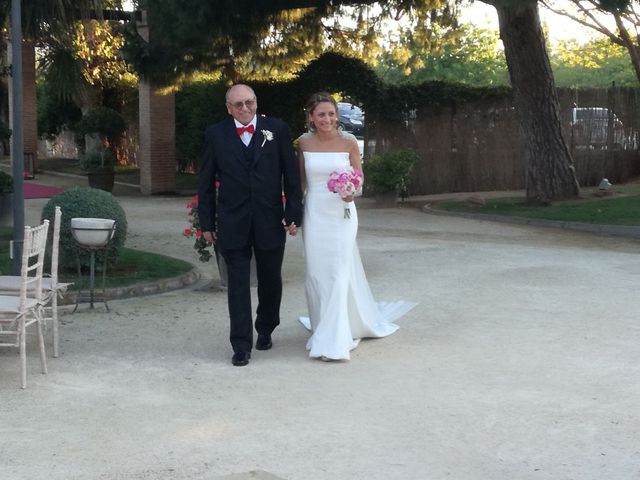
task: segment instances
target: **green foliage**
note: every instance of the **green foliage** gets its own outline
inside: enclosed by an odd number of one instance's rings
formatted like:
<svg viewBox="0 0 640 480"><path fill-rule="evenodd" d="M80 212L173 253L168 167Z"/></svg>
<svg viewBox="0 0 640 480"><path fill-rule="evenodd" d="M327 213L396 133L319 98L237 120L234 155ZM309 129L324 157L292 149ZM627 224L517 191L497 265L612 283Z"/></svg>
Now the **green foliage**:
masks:
<svg viewBox="0 0 640 480"><path fill-rule="evenodd" d="M639 225L640 197L637 186L634 192L624 195L608 197L587 197L582 199L557 202L543 208L527 206L524 198L514 198L488 199L484 206L471 206L465 201L449 201L438 203L433 207L453 211L501 215L561 221L567 221L603 225Z"/></svg>
<svg viewBox="0 0 640 480"><path fill-rule="evenodd" d="M7 173L3 171L0 171L0 194L7 194L13 192L13 180L12 176Z"/></svg>
<svg viewBox="0 0 640 480"><path fill-rule="evenodd" d="M8 141L11 137L12 133L12 130L8 127L6 123L1 120L0 121L0 142L4 142Z"/></svg>
<svg viewBox="0 0 640 480"><path fill-rule="evenodd" d="M120 252L118 263L108 268L105 284L105 288L115 288L147 283L164 279L168 279L191 271L194 267L190 263L170 257L123 247ZM76 291L80 285L85 291L88 287L88 275L83 276L81 286L76 272L70 272L63 277L63 281L75 282L70 288Z"/></svg>
<svg viewBox="0 0 640 480"><path fill-rule="evenodd" d="M114 139L123 133L127 127L121 114L115 110L111 108L103 106L99 106L94 108L85 114L82 119L77 125L78 131L83 134L92 134L96 133L109 139Z"/></svg>
<svg viewBox="0 0 640 480"><path fill-rule="evenodd" d="M59 194L50 199L43 209L41 220L49 219L52 226L56 206L60 206L62 210L62 218L60 234L60 268L71 270L77 268L76 257L76 252L81 251L81 261L84 265L88 264L89 254L79 249L77 243L73 237L71 229L71 219L76 217L93 218L107 218L116 220L116 229L113 239L109 242L108 251L108 261L111 265L116 263L120 250L125 243L127 232L127 223L126 216L124 211L113 195L102 190L85 187L74 187ZM100 253L97 257L97 264L101 264Z"/></svg>
<svg viewBox="0 0 640 480"><path fill-rule="evenodd" d="M406 186L408 178L417 160L417 156L416 152L410 149L404 149L400 150L394 150L377 155L368 160L364 164L365 184L375 193L390 193L403 194L406 190Z"/></svg>
<svg viewBox="0 0 640 480"><path fill-rule="evenodd" d="M57 135L64 129L68 129L75 125L82 117L82 112L73 102L64 99L52 91L51 86L48 80L38 81L37 88L37 121L39 134L44 135Z"/></svg>
<svg viewBox="0 0 640 480"><path fill-rule="evenodd" d="M403 122L411 109L432 108L452 103L489 98L502 98L510 93L509 87L474 87L466 85L441 82L430 82L397 85L385 83L379 79L373 70L360 60L329 52L310 63L295 79L287 82L250 82L257 95L259 113L283 119L290 125L294 138L305 131L305 118L303 106L312 93L326 90L363 107L367 113L380 114L388 121ZM195 170L199 162L202 149L203 133L206 126L227 116L224 104L224 93L227 87L221 82L208 82L202 81L188 86L176 95L176 132L179 166L181 170Z"/></svg>
<svg viewBox="0 0 640 480"><path fill-rule="evenodd" d="M148 43L140 35L134 22L126 26L124 56L139 74L160 86L178 85L196 71L218 71L231 81L289 78L312 58L329 49L358 56L374 65L384 48L384 42L379 40L388 33L390 22L401 18L406 26L406 36L417 42L437 42L442 33L435 25L455 27L458 0L395 0L384 2L373 0L334 0L304 4L290 0L267 1L241 0L218 2L184 2L160 0L145 0L143 8L148 11L149 25L153 25L153 33Z"/></svg>
<svg viewBox="0 0 640 480"><path fill-rule="evenodd" d="M224 97L227 88L221 81L201 81L187 85L176 94L176 153L179 171L193 171L197 169L202 150L203 135L206 127L227 117Z"/></svg>
<svg viewBox="0 0 640 480"><path fill-rule="evenodd" d="M89 171L89 170L104 169L114 169L116 161L115 156L110 150L103 148L98 150L94 150L86 153L80 158L79 166L83 169Z"/></svg>
<svg viewBox="0 0 640 480"><path fill-rule="evenodd" d="M576 87L609 87L614 81L617 86L628 86L633 87L637 86L638 81L627 50L621 46L611 43L608 39L601 38L583 42L573 40L558 42L550 53L550 58L557 86Z"/></svg>
<svg viewBox="0 0 640 480"><path fill-rule="evenodd" d="M390 83L422 83L430 81L440 81L466 84L471 86L490 85L509 85L509 80L506 62L503 51L500 46L498 31L467 25L463 25L456 30L456 36L437 48L425 49L420 44L404 43L396 44L382 55L379 65L375 69L382 79Z"/></svg>

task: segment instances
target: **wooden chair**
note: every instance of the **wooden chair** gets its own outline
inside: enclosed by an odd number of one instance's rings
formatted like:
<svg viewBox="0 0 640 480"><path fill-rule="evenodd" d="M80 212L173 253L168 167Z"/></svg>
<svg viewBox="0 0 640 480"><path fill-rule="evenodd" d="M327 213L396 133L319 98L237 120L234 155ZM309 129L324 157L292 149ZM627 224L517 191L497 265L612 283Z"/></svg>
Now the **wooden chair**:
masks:
<svg viewBox="0 0 640 480"><path fill-rule="evenodd" d="M58 277L59 244L62 212L60 207L56 205L55 210L51 254L51 270L49 276L43 276L42 285L43 296L42 297L42 302L44 309L44 324L46 329L47 322L51 321L53 333L53 356L57 358L59 355L59 333L58 310L58 301L72 283L60 283ZM4 275L0 277L0 295L20 295L21 278L17 276Z"/></svg>
<svg viewBox="0 0 640 480"><path fill-rule="evenodd" d="M0 339L7 338L9 339L0 343L0 347L6 346L19 348L21 368L21 387L26 389L26 328L34 324L37 326L38 341L43 375L47 373L47 367L43 333L42 279L47 236L50 221L45 220L42 225L35 227L25 227L20 282L20 295L0 295Z"/></svg>

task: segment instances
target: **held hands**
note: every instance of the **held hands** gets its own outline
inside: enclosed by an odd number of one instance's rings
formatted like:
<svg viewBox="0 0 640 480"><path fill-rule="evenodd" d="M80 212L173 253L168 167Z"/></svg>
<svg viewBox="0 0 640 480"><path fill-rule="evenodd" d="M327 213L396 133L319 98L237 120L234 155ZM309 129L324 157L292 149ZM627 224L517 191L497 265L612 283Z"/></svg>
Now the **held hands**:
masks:
<svg viewBox="0 0 640 480"><path fill-rule="evenodd" d="M211 245L215 245L217 241L217 234L214 232L210 232L206 231L202 232L203 236L207 243ZM289 225L284 225L285 231L289 233L292 237L297 235L297 227L294 221Z"/></svg>
<svg viewBox="0 0 640 480"><path fill-rule="evenodd" d="M211 245L215 245L217 241L217 234L214 232L213 232L206 231L202 232L204 238L207 242L207 243Z"/></svg>
<svg viewBox="0 0 640 480"><path fill-rule="evenodd" d="M297 227L294 221L292 223L288 225L284 224L284 220L283 223L283 225L286 232L288 232L288 234L292 236L296 236L297 234Z"/></svg>

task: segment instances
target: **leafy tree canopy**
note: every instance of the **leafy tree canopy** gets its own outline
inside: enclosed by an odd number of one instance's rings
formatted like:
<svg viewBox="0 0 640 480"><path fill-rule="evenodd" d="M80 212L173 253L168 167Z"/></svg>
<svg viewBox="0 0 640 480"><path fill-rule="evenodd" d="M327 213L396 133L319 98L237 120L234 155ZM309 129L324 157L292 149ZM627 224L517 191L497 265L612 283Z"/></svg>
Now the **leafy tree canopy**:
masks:
<svg viewBox="0 0 640 480"><path fill-rule="evenodd" d="M640 80L640 39L638 32L640 25L640 7L638 2L618 0L567 0L564 4L551 0L542 0L545 7L601 34L612 43L625 48L629 57L637 79ZM612 20L615 27L610 26L602 20L605 16Z"/></svg>
<svg viewBox="0 0 640 480"><path fill-rule="evenodd" d="M137 79L118 53L125 41L112 22L89 20L90 21L77 22L63 34L49 37L47 43L43 43L38 60L40 73L46 78L49 85L49 92L67 101L73 100L80 104L89 91L124 90L135 88Z"/></svg>
<svg viewBox="0 0 640 480"><path fill-rule="evenodd" d="M373 61L383 51L378 38L391 19L406 18L406 22L413 22L413 28L408 29L416 39L431 36L432 21L454 24L457 0L395 0L384 2L369 0L224 0L204 2L200 0L143 0L138 7L148 11L148 23L151 28L149 42L140 33L138 26L129 24L126 35L125 56L139 74L160 85L169 85L180 81L199 71L221 70L227 79L287 76L298 70L311 59L328 50L346 52Z"/></svg>
<svg viewBox="0 0 640 480"><path fill-rule="evenodd" d="M102 16L103 9L122 9L122 0L21 0L22 26L24 37L34 39L42 39L47 36L64 31L66 27L79 20ZM11 8L12 0L0 0L0 22L6 26L11 15Z"/></svg>
<svg viewBox="0 0 640 480"><path fill-rule="evenodd" d="M383 55L380 63L376 68L377 73L385 80L394 83L419 83L427 81L440 81L478 85L505 85L509 83L506 64L498 33L493 30L477 27L471 24L460 26L451 42L442 42L436 49L424 50L414 43L398 44ZM407 60L411 58L416 59L410 64Z"/></svg>
<svg viewBox="0 0 640 480"><path fill-rule="evenodd" d="M608 39L600 38L584 43L574 40L559 42L553 49L550 56L556 82L558 86L569 87L610 87L614 81L617 86L637 86L638 80L636 76L626 49L618 45L611 43Z"/></svg>

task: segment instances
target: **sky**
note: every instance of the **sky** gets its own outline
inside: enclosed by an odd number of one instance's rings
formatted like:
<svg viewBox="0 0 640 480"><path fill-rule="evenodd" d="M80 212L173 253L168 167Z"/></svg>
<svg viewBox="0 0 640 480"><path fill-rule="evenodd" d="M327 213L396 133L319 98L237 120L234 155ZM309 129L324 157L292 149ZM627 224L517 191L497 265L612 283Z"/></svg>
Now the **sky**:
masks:
<svg viewBox="0 0 640 480"><path fill-rule="evenodd" d="M548 41L553 44L559 40L577 39L582 40L586 40L592 38L598 34L592 30L582 26L576 22L565 17L554 13L540 6L539 11L542 23L546 26L548 33ZM463 22L472 22L477 25L498 29L498 20L495 8L481 1L477 0L468 6L465 6L461 9ZM570 3L564 0L556 0L556 3L560 5Z"/></svg>
<svg viewBox="0 0 640 480"><path fill-rule="evenodd" d="M548 42L553 43L559 40L565 40L574 38L581 39L590 39L597 35L590 29L581 26L575 22L562 16L556 14L540 6L539 10L541 19L544 25L546 25L549 35ZM470 5L465 6L461 9L463 22L472 22L480 26L498 29L498 22L496 10L491 6L479 0L474 0ZM123 1L126 10L132 9L132 5L130 0ZM566 0L554 0L559 5L570 3Z"/></svg>

